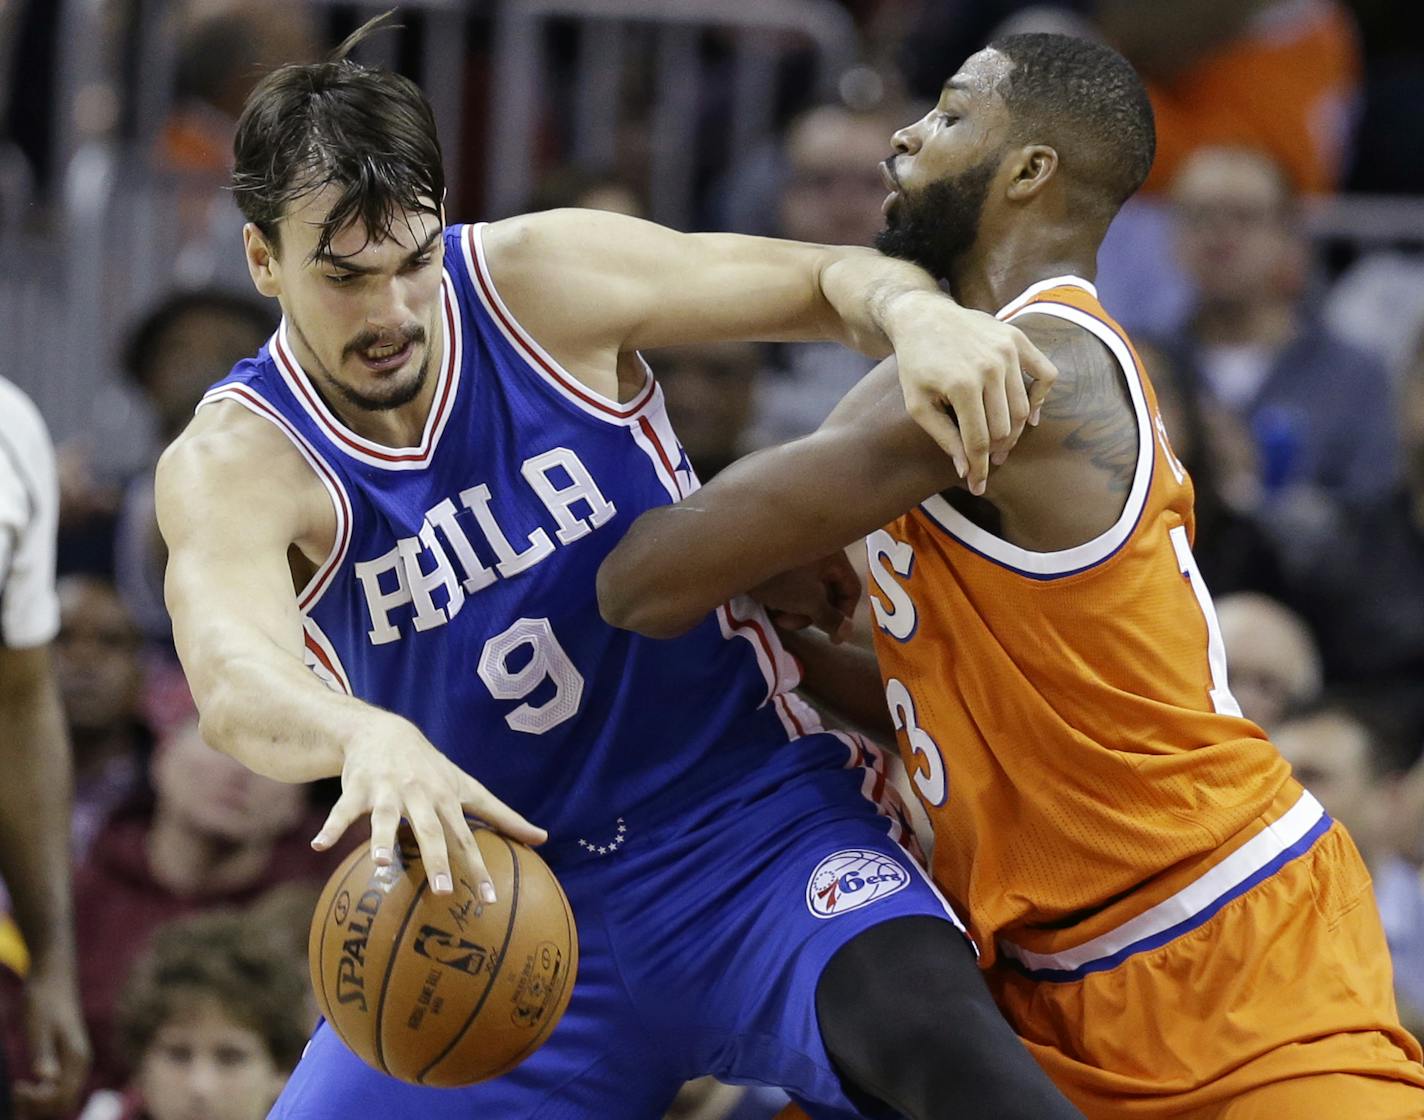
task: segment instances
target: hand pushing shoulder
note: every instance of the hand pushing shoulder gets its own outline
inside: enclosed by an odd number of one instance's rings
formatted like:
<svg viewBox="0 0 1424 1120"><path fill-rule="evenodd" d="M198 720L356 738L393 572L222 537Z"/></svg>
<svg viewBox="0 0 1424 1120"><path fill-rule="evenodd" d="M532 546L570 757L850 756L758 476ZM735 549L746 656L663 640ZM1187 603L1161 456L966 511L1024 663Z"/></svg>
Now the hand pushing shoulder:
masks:
<svg viewBox="0 0 1424 1120"><path fill-rule="evenodd" d="M1060 375L1043 403L1040 424L1026 432L1018 450L991 475L986 496L1002 519L1002 535L1014 545L1039 551L1056 551L1086 543L1112 527L1124 510L1137 468L1142 433L1123 367L1106 345L1088 330L1059 318L1042 314L1026 314L1013 321L1055 365Z"/></svg>

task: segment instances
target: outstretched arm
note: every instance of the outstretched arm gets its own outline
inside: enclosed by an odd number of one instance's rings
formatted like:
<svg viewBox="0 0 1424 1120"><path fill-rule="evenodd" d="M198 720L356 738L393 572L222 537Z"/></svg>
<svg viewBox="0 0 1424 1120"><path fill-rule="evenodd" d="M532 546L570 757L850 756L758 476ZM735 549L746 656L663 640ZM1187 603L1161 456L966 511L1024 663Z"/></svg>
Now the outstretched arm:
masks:
<svg viewBox="0 0 1424 1120"><path fill-rule="evenodd" d="M887 523L929 496L956 483L960 477L951 461L905 411L893 358L879 365L847 396L817 432L789 444L761 451L738 461L683 501L643 513L600 568L598 582L600 609L608 622L659 638L683 633L719 604L783 571L825 556Z"/></svg>
<svg viewBox="0 0 1424 1120"><path fill-rule="evenodd" d="M324 555L335 534L333 509L318 480L274 426L226 402L205 408L160 462L156 480L157 512L169 553L165 590L177 646L200 716L203 739L257 772L287 782L341 775L342 794L313 846L327 849L360 816L370 813L372 854L377 865L391 864L399 819L410 820L433 891L446 894L453 888L452 855L468 871L485 901L493 901L493 886L463 814L468 811L517 839L538 844L545 836L440 753L409 720L327 688L305 667L303 624L296 606L288 555L295 545L310 555Z"/></svg>
<svg viewBox="0 0 1424 1120"><path fill-rule="evenodd" d="M608 622L658 638L682 634L720 603L791 568L817 560L887 524L933 494L963 482L953 464L905 411L891 359L873 370L838 406L817 433L743 458L679 503L643 513L601 567L598 576L599 606ZM1063 370L1061 382L1043 408L1043 423L1026 437L1019 452L996 471L987 496L1002 516L1006 537L1019 546L1047 552L1080 544L1109 528L1123 511L1142 437L1117 359L1091 334L1059 319L1025 315L1024 328Z"/></svg>
<svg viewBox="0 0 1424 1120"><path fill-rule="evenodd" d="M1056 375L1051 363L1018 329L953 303L922 268L866 249L824 246L727 234L685 234L619 215L568 210L523 216L489 226L483 246L497 289L518 320L571 372L608 396L617 395L613 356L631 350L706 341L745 340L833 340L877 357L896 352L909 413L947 448L976 484L986 478L990 454L1010 449ZM1026 391L1020 370L1032 378Z"/></svg>

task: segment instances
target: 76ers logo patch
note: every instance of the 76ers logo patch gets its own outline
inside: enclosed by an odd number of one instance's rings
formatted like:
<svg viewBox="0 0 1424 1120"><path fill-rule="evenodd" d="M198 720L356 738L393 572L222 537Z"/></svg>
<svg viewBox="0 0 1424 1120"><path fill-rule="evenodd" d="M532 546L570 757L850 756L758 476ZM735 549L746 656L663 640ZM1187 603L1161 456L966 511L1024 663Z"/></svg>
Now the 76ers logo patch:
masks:
<svg viewBox="0 0 1424 1120"><path fill-rule="evenodd" d="M859 908L904 889L910 881L909 871L895 859L880 852L862 849L847 849L826 857L815 869L808 884L806 898L808 908L815 917L825 919Z"/></svg>

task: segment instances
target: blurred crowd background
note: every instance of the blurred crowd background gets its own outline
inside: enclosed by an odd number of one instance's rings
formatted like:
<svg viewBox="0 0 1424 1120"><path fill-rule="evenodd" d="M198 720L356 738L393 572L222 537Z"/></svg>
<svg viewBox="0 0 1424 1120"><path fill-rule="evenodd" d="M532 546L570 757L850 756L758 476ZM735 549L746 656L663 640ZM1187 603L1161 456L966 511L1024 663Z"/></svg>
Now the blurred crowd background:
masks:
<svg viewBox="0 0 1424 1120"><path fill-rule="evenodd" d="M1424 196L1424 6L1392 0L624 0L425 0L400 4L403 30L376 36L357 58L398 68L420 82L435 105L446 153L452 223L572 204L641 214L683 229L726 229L832 243L868 243L878 228L891 131L921 115L962 59L1001 30L1057 30L1113 42L1150 81L1160 151L1149 185L1115 223L1099 265L1103 301L1134 336L1161 398L1169 435L1197 485L1197 557L1218 604L1235 693L1332 813L1349 825L1373 869L1407 1023L1424 1026ZM73 827L81 985L96 1058L85 1118L261 1118L314 1021L304 977L305 930L319 885L342 852L317 857L307 847L333 791L284 786L255 776L203 745L170 643L151 484L155 456L186 422L202 390L266 341L277 310L252 293L227 180L234 122L248 90L272 65L318 58L387 3L281 0L0 0L0 370L37 400L59 448L62 475L60 680L78 777ZM833 345L687 347L651 354L680 437L704 479L743 453L811 430L870 363ZM691 1087L674 1116L758 1120L776 1111L775 1095L705 1084ZM13 924L0 924L0 1021L27 967Z"/></svg>

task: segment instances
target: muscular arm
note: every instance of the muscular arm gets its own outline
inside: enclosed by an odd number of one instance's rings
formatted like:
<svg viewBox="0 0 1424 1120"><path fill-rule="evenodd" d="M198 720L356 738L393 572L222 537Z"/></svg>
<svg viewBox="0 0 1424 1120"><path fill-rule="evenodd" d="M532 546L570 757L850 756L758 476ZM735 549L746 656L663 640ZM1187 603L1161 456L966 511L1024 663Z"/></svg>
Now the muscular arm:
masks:
<svg viewBox="0 0 1424 1120"><path fill-rule="evenodd" d="M680 503L644 513L602 565L598 578L600 608L608 622L659 638L684 632L720 603L789 568L814 561L888 523L933 494L958 484L958 472L933 441L909 418L897 391L892 360L873 370L841 403L818 431L803 439L741 459ZM1083 543L1109 528L1122 512L1136 459L1138 427L1117 362L1102 344L1080 328L1043 316L1024 316L1023 328L1061 369L1060 383L1044 405L1042 424L1026 434L1019 451L992 476L986 498L1000 512L1005 538L1022 547L1049 552Z"/></svg>
<svg viewBox="0 0 1424 1120"><path fill-rule="evenodd" d="M207 408L159 463L156 480L157 516L169 553L164 592L174 626L175 643L200 714L203 739L257 772L282 781L299 782L340 774L343 745L377 712L359 701L331 692L304 666L302 625L295 603L287 550L297 541L329 542L335 534L335 514L319 484L280 431L232 403Z"/></svg>
<svg viewBox="0 0 1424 1120"><path fill-rule="evenodd" d="M718 340L837 341L877 358L891 351L886 326L901 296L925 292L948 306L932 277L918 266L884 257L870 249L834 247L723 233L685 234L645 221L605 212L558 210L522 216L490 225L485 233L485 249L500 292L519 320L551 350L578 357L589 351L649 349L665 346Z"/></svg>
<svg viewBox="0 0 1424 1120"><path fill-rule="evenodd" d="M567 210L529 215L494 224L483 234L486 256L500 294L518 320L570 372L607 397L618 398L617 356L632 350L706 341L832 339L877 357L896 351L908 410L977 482L987 475L989 453L1010 449L1056 375L1051 363L1016 329L955 305L920 267L865 249L823 246L729 234L685 234L616 214ZM1027 371L1035 381L1026 392L1019 370Z"/></svg>
<svg viewBox="0 0 1424 1120"><path fill-rule="evenodd" d="M74 949L70 888L69 820L72 803L72 765L47 645L24 649L0 649L0 764L5 775L0 784L0 875L11 893L17 922L36 965L54 957L72 963Z"/></svg>
<svg viewBox="0 0 1424 1120"><path fill-rule="evenodd" d="M232 403L205 408L159 463L156 482L158 520L170 553L165 588L177 648L200 713L203 739L263 775L294 782L341 774L342 794L314 844L327 848L360 816L370 813L372 855L378 865L392 862L397 826L403 817L411 822L434 892L452 891L451 850L460 852L462 866L487 902L494 900L494 888L464 815L470 813L525 843L540 843L546 836L437 751L409 720L328 689L304 666L304 636L288 563L289 549L297 547L314 563L325 557L335 534L335 513L323 488L294 448L275 428Z"/></svg>

